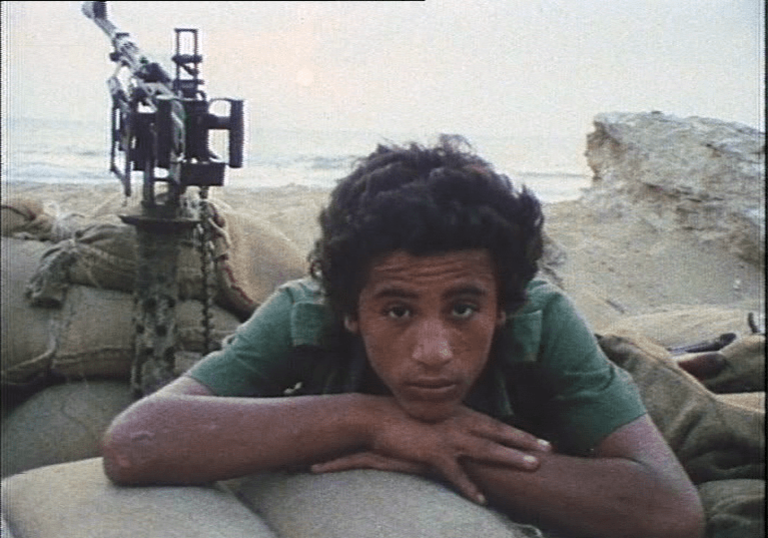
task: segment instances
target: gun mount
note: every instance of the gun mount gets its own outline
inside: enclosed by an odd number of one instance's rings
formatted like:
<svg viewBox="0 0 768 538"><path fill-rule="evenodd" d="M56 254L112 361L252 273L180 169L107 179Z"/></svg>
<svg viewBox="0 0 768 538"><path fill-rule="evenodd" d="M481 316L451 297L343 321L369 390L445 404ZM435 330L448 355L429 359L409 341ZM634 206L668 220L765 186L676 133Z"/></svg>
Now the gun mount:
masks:
<svg viewBox="0 0 768 538"><path fill-rule="evenodd" d="M175 77L171 77L160 64L147 57L131 39L129 34L119 30L107 17L107 1L89 1L82 4L82 12L108 36L113 47L109 57L116 65L115 72L106 80L111 99L111 136L109 169L122 183L125 196L130 198L133 171L143 172L141 215L119 215L124 222L135 227L137 234L137 273L134 291L134 325L136 337L135 359L132 366L131 383L135 393L148 394L173 379L176 337L175 305L179 302L177 277L179 243L196 232L201 255L204 286L203 326L206 352L211 328L209 276L213 274L207 197L209 186L223 186L226 166L240 168L243 162L243 144L244 104L242 100L223 98L209 100L201 88L200 67L203 58L199 52L197 29L175 28L175 52L171 59L175 65ZM226 130L228 134L228 163L224 161L209 148L209 133L213 130ZM228 102L228 115L220 116L211 112L211 104L220 101ZM186 196L187 187L199 187L199 199L194 202ZM156 196L156 183L166 183L165 193Z"/></svg>

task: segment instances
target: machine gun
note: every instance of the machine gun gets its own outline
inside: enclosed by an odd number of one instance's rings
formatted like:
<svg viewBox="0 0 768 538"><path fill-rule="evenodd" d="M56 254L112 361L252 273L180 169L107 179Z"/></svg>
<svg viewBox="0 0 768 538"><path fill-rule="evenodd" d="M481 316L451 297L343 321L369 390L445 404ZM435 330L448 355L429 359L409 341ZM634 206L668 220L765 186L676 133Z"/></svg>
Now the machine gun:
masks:
<svg viewBox="0 0 768 538"><path fill-rule="evenodd" d="M198 29L175 28L175 53L171 58L176 68L175 78L171 79L162 66L142 53L127 33L119 31L107 18L106 1L89 1L82 5L82 12L97 24L111 40L114 49L109 58L117 64L117 69L107 82L112 101L110 169L122 182L126 196L131 196L131 171L144 171L144 203L151 203L154 199L154 182L166 181L171 189L181 191L188 186L223 186L225 164L209 147L209 129L225 129L229 131L228 164L230 168L241 168L243 158L243 101L234 99L208 99L200 87L205 82L199 78L202 57L198 51ZM218 116L210 112L211 105L218 101L228 101L230 109L228 116ZM124 68L129 71L129 83L126 89L119 76ZM156 168L168 170L164 179L156 176ZM117 161L118 152L124 155L122 170ZM184 44L192 47L191 51L181 52Z"/></svg>
<svg viewBox="0 0 768 538"><path fill-rule="evenodd" d="M225 167L241 168L243 160L243 101L235 99L208 99L202 90L203 80L199 78L202 57L199 53L197 29L175 28L175 54L171 57L176 70L174 79L157 63L143 54L127 33L119 31L107 17L107 1L89 1L82 4L82 12L105 32L114 48L109 57L117 66L107 83L112 100L111 115L111 140L109 169L121 181L126 198L131 196L132 172L143 172L141 213L137 215L120 215L121 220L137 229L137 275L134 294L135 300L134 326L136 335L135 359L132 366L131 383L135 392L146 395L173 379L176 335L175 306L178 302L177 265L179 243L196 230L201 251L204 286L203 326L207 352L211 329L211 295L207 276L212 273L208 196L209 186L223 186ZM210 130L228 130L228 163L224 161L209 148ZM222 100L229 104L228 116L219 116L211 112L211 104ZM199 187L199 201L190 200L186 193L188 187ZM165 193L156 192L157 183L166 183Z"/></svg>

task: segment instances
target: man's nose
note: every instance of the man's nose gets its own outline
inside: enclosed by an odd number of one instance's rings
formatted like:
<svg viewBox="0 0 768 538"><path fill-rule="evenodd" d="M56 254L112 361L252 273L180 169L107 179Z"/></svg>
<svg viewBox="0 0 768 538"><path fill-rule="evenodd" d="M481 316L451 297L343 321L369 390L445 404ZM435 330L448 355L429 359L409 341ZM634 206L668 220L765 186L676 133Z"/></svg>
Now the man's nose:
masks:
<svg viewBox="0 0 768 538"><path fill-rule="evenodd" d="M439 366L448 362L453 358L453 354L450 343L448 331L440 322L426 321L420 324L416 332L416 340L413 352L413 359L422 364L429 366Z"/></svg>

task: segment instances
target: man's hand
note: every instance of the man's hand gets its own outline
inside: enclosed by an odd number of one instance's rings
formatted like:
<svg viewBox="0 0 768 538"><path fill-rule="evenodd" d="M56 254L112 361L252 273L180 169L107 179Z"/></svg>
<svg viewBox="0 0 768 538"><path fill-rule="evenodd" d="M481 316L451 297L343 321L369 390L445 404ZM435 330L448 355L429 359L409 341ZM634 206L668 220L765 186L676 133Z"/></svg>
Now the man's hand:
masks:
<svg viewBox="0 0 768 538"><path fill-rule="evenodd" d="M464 459L529 471L537 470L539 462L532 452L551 451L550 443L463 406L452 416L440 422L428 423L417 420L407 415L392 398L381 399L377 420L372 425L370 449L314 465L311 471L319 473L365 468L425 475L434 473L451 483L463 494L470 499L481 504L486 504L485 498L461 465Z"/></svg>

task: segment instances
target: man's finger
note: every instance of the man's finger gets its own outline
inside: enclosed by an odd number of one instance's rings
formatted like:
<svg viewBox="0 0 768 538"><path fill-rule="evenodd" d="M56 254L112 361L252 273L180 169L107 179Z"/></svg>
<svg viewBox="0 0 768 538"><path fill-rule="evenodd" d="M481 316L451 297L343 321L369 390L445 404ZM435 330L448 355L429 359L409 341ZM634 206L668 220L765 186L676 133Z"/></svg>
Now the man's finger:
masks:
<svg viewBox="0 0 768 538"><path fill-rule="evenodd" d="M476 485L472 481L458 462L450 458L444 460L435 466L435 470L446 480L455 486L459 492L472 501L482 505L486 505L487 501L485 497Z"/></svg>
<svg viewBox="0 0 768 538"><path fill-rule="evenodd" d="M551 451L553 446L546 440L524 431L499 421L492 419L478 424L472 429L477 435L505 445L509 447L525 450L534 451Z"/></svg>
<svg viewBox="0 0 768 538"><path fill-rule="evenodd" d="M526 471L534 471L539 468L540 460L532 453L509 447L487 439L479 438L474 438L467 442L462 451L464 456L472 460L491 464L507 466Z"/></svg>
<svg viewBox="0 0 768 538"><path fill-rule="evenodd" d="M418 463L387 457L371 452L362 452L340 457L330 461L312 465L310 470L314 473L324 473L358 469L373 469L385 471L401 472L412 474L425 474L426 468L422 465Z"/></svg>

